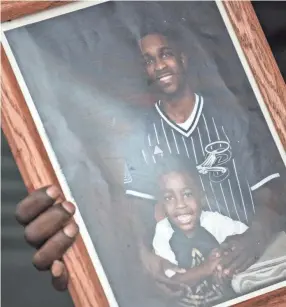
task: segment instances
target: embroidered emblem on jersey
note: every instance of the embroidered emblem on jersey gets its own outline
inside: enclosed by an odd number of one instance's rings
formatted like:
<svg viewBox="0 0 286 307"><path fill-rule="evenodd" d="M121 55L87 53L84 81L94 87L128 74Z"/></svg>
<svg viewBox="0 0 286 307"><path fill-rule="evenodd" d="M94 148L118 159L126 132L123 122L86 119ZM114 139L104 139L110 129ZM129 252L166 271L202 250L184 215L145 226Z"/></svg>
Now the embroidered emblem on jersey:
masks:
<svg viewBox="0 0 286 307"><path fill-rule="evenodd" d="M221 182L226 179L229 175L229 169L224 165L231 159L232 155L230 151L230 144L225 141L217 141L209 144L205 147L205 151L207 155L206 159L199 165L197 167L198 171L202 174L209 174L209 179L213 182Z"/></svg>
<svg viewBox="0 0 286 307"><path fill-rule="evenodd" d="M185 285L185 290L179 303L181 306L188 307L198 307L209 306L210 303L222 297L222 292L215 286L207 280L203 280L200 284L192 287ZM197 248L193 248L191 253L192 259L192 268L196 267L200 265L204 262L204 257L201 252Z"/></svg>
<svg viewBox="0 0 286 307"><path fill-rule="evenodd" d="M163 152L161 148L160 147L156 145L154 149L154 150L153 154L156 155L158 155L163 156Z"/></svg>
<svg viewBox="0 0 286 307"><path fill-rule="evenodd" d="M125 163L124 170L124 184L127 184L132 182L132 177L128 167L127 163Z"/></svg>

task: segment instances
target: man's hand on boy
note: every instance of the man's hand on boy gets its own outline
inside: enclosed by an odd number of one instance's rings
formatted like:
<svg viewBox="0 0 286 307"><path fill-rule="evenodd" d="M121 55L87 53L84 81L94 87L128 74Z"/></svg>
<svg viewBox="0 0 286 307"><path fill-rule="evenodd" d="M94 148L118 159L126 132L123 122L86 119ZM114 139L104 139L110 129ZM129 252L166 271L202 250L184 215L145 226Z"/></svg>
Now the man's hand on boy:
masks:
<svg viewBox="0 0 286 307"><path fill-rule="evenodd" d="M152 278L159 282L164 283L168 285L175 285L179 284L177 283L166 276L165 273L166 270L171 270L177 273L182 273L182 269L179 268L179 267L165 259L164 259L157 255L152 251L148 250L146 247L142 247L140 252L141 254L141 259L146 270L147 270L148 274L152 276Z"/></svg>
<svg viewBox="0 0 286 307"><path fill-rule="evenodd" d="M165 273L166 270L171 270L177 273L183 273L182 269L168 261L158 256L152 251L151 251L144 246L140 248L141 259L145 268L147 272L157 284L159 288L163 291L164 295L168 295L170 297L177 297L182 294L183 288L180 283L177 282L166 276Z"/></svg>
<svg viewBox="0 0 286 307"><path fill-rule="evenodd" d="M157 277L157 281L162 289L165 288L165 292L167 289L167 294L171 297L178 297L182 295L184 291L185 285L182 285L182 284L175 281L171 278L166 276L167 271L174 273L172 274L182 274L186 273L186 270L178 267L178 266L166 260L159 257L161 262L162 267L162 271L161 272Z"/></svg>
<svg viewBox="0 0 286 307"><path fill-rule="evenodd" d="M34 266L39 270L50 270L52 274L52 281L54 288L60 291L67 289L68 279L68 273L64 264L61 260L66 251L73 243L78 233L78 226L71 219L75 211L74 205L68 202L59 203L60 192L58 188L54 186L39 189L32 193L19 203L16 210L16 220L25 227L25 238L28 243L37 249L36 253L34 254L33 261Z"/></svg>
<svg viewBox="0 0 286 307"><path fill-rule="evenodd" d="M219 252L221 256L221 261L217 268L221 273L223 275L227 277L231 277L234 275L244 271L258 260L264 251L266 246L265 242L264 242L250 232L246 231L244 234L231 236L229 237L221 244Z"/></svg>
<svg viewBox="0 0 286 307"><path fill-rule="evenodd" d="M213 280L214 284L219 285L217 286L222 286L229 281L229 276L223 274L223 270L219 270L218 268L222 259L221 257L221 253L219 248L215 248L217 249L213 249L209 256L205 262L205 265L207 265L209 274Z"/></svg>
<svg viewBox="0 0 286 307"><path fill-rule="evenodd" d="M205 271L208 276L212 276L215 272L217 269L217 267L221 260L221 256L218 249L213 249L207 259L202 264L205 269Z"/></svg>

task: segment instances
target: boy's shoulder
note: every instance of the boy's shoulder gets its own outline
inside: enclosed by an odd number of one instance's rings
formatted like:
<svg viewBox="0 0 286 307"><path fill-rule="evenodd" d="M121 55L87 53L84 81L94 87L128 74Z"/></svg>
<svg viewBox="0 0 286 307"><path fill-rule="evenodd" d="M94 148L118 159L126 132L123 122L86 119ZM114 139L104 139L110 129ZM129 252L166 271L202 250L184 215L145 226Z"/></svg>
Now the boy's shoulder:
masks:
<svg viewBox="0 0 286 307"><path fill-rule="evenodd" d="M202 213L200 219L200 223L203 228L204 228L214 236L219 243L222 243L226 238L226 237L238 234L240 234L246 231L248 227L243 223L239 221L234 220L217 212L206 211L202 211Z"/></svg>
<svg viewBox="0 0 286 307"><path fill-rule="evenodd" d="M157 226L162 226L171 227L170 223L167 217L166 217L162 219L157 222Z"/></svg>
<svg viewBox="0 0 286 307"><path fill-rule="evenodd" d="M156 227L156 233L161 232L163 232L172 234L174 231L167 217L163 219L161 219L161 220L157 222Z"/></svg>

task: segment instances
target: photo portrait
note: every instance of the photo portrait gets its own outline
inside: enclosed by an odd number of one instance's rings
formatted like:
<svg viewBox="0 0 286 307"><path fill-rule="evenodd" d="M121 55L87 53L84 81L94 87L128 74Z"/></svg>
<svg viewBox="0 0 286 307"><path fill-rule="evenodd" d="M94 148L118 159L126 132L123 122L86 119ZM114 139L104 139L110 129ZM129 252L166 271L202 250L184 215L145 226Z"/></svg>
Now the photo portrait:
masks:
<svg viewBox="0 0 286 307"><path fill-rule="evenodd" d="M286 221L285 152L269 115L265 116L263 100L245 65L242 53L236 47L234 35L225 22L221 5L215 2L193 1L178 2L172 1L114 1L87 5L44 20L32 21L21 24L13 23L4 32L4 47L35 121L42 129L49 155L76 205L84 242L91 242L87 247L96 270L104 286L110 306L134 307L187 306L226 306L251 298L262 289L285 287L286 269Z"/></svg>

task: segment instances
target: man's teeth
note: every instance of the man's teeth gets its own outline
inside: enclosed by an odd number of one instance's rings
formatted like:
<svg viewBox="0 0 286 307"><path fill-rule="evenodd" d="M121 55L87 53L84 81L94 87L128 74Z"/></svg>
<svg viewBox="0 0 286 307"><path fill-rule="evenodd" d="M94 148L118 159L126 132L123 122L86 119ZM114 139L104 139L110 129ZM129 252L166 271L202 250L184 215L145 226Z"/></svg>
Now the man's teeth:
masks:
<svg viewBox="0 0 286 307"><path fill-rule="evenodd" d="M181 223L187 223L191 222L192 218L192 215L188 214L189 215L183 215L177 216L178 221Z"/></svg>
<svg viewBox="0 0 286 307"><path fill-rule="evenodd" d="M171 79L172 76L171 75L167 75L167 76L162 77L161 76L160 81L164 81L162 82L167 81L170 79Z"/></svg>

